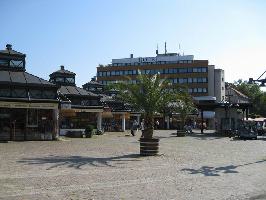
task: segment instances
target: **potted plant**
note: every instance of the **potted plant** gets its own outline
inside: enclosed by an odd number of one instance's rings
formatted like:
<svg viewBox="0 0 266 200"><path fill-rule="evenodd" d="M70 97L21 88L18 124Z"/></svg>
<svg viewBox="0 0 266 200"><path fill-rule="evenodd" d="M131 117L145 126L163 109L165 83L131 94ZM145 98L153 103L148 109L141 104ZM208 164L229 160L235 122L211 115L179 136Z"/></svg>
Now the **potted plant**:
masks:
<svg viewBox="0 0 266 200"><path fill-rule="evenodd" d="M191 133L192 131L192 124L186 124L187 119L189 114L195 113L196 111L196 109L193 103L192 98L189 94L185 93L183 93L180 97L178 101L176 102L176 106L175 110L179 113L180 119L181 120L180 129L177 129L177 137L181 137L186 135L187 133Z"/></svg>
<svg viewBox="0 0 266 200"><path fill-rule="evenodd" d="M87 138L91 138L93 134L93 130L94 126L92 125L87 125L85 129L85 135Z"/></svg>
<svg viewBox="0 0 266 200"><path fill-rule="evenodd" d="M160 74L150 75L144 75L141 74L137 76L137 84L128 84L124 82L111 85L111 88L115 88L118 92L116 98L130 104L135 110L140 111L144 113L144 124L143 137L140 138L140 155L157 155L159 148L159 138L153 138L154 122L154 117L156 112L162 112L171 102L175 102L179 97L181 95L179 86L170 84L166 79L161 79Z"/></svg>

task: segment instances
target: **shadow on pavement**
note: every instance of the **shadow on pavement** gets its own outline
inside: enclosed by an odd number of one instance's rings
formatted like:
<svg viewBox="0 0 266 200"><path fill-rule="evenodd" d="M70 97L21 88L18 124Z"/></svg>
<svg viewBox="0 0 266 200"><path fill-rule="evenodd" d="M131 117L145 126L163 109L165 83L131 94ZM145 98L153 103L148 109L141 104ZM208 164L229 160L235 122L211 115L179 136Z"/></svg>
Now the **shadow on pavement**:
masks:
<svg viewBox="0 0 266 200"><path fill-rule="evenodd" d="M89 166L102 167L106 166L111 167L116 167L111 163L113 162L117 164L122 164L126 162L133 161L141 161L137 158L141 158L142 157L138 154L130 154L128 155L117 156L111 157L106 157L102 158L96 157L73 156L54 156L52 155L48 157L38 158L25 158L19 161L16 162L21 163L25 163L29 165L31 165L52 164L53 165L46 169L48 170L63 166L71 168L80 169L84 166L89 165Z"/></svg>
<svg viewBox="0 0 266 200"><path fill-rule="evenodd" d="M224 136L221 136L216 133L202 133L204 134L200 133L194 133L186 135L189 137L192 137L199 140L212 140L224 138Z"/></svg>
<svg viewBox="0 0 266 200"><path fill-rule="evenodd" d="M240 167L243 167L249 165L257 164L261 163L266 162L266 159L258 161L255 162L249 163L248 163L240 165L230 165L222 167L216 167L202 166L201 168L197 169L193 169L185 168L180 171L186 171L190 173L191 174L203 174L205 176L220 176L221 173L225 174L232 173L239 173L236 169Z"/></svg>

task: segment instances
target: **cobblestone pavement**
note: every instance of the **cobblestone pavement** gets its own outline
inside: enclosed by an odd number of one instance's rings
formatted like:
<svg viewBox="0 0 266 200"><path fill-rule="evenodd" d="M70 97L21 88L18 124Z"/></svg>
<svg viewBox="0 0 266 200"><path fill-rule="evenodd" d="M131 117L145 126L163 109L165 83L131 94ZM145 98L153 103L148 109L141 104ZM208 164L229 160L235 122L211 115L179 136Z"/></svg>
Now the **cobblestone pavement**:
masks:
<svg viewBox="0 0 266 200"><path fill-rule="evenodd" d="M196 133L186 137L175 137L173 131L155 131L155 136L160 137L160 155L151 157L139 157L139 139L140 133L134 137L124 133L110 133L85 139L67 139L67 141L41 141L0 143L0 199L8 200L19 199L23 200L40 199L140 199L162 200L167 199L196 199L230 199L266 199L266 139L261 138L257 140L235 140L231 138L217 137L212 134L203 135Z"/></svg>

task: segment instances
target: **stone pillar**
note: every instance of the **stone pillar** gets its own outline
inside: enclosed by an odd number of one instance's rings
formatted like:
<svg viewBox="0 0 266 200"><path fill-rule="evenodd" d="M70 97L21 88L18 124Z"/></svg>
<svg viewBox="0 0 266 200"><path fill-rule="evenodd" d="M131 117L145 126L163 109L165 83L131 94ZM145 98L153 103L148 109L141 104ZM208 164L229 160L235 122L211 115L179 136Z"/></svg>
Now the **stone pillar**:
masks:
<svg viewBox="0 0 266 200"><path fill-rule="evenodd" d="M125 113L123 113L122 116L122 131L125 132Z"/></svg>
<svg viewBox="0 0 266 200"><path fill-rule="evenodd" d="M57 108L53 110L54 127L54 129L53 140L57 139L59 136L59 112L58 108Z"/></svg>
<svg viewBox="0 0 266 200"><path fill-rule="evenodd" d="M204 130L203 125L203 119L204 121L203 116L203 112L205 111L201 110L201 133L203 133L203 128Z"/></svg>
<svg viewBox="0 0 266 200"><path fill-rule="evenodd" d="M102 113L100 112L98 113L97 114L97 130L101 131L102 129Z"/></svg>
<svg viewBox="0 0 266 200"><path fill-rule="evenodd" d="M170 129L170 117L168 116L165 117L166 121L166 129Z"/></svg>
<svg viewBox="0 0 266 200"><path fill-rule="evenodd" d="M138 115L137 118L137 122L140 126L140 115Z"/></svg>

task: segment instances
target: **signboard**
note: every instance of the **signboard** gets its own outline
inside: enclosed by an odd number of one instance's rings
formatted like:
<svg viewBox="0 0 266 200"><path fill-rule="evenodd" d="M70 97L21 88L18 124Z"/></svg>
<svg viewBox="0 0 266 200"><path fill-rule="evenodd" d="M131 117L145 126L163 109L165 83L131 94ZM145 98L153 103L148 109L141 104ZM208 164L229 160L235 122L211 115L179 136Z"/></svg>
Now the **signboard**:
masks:
<svg viewBox="0 0 266 200"><path fill-rule="evenodd" d="M58 104L56 103L35 103L19 102L1 102L0 100L0 107L3 108L22 108L31 109L29 108L36 109L56 109L58 108Z"/></svg>
<svg viewBox="0 0 266 200"><path fill-rule="evenodd" d="M61 109L71 109L71 103L61 103L60 105Z"/></svg>

